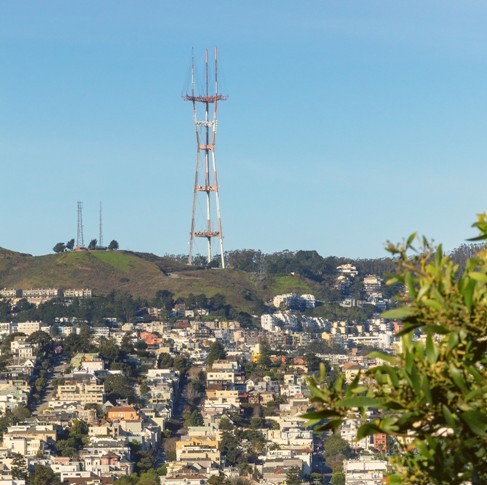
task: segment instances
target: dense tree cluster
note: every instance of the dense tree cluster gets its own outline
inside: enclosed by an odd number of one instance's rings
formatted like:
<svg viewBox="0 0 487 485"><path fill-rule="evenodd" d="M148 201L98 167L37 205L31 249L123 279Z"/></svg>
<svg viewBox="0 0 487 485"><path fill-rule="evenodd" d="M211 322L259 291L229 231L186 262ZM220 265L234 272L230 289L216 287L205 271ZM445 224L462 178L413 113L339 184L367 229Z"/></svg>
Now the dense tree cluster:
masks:
<svg viewBox="0 0 487 485"><path fill-rule="evenodd" d="M56 448L58 455L63 456L72 457L79 450L88 443L88 427L87 423L81 420L74 420L69 428L63 431L56 443Z"/></svg>
<svg viewBox="0 0 487 485"><path fill-rule="evenodd" d="M322 257L317 251L311 250L289 251L287 250L269 254L265 254L258 250L245 249L227 252L227 256L229 267L248 272L258 272L268 275L278 275L295 273L314 281L321 282L325 281L327 276L333 276L337 274L336 267L346 263L351 263L356 266L360 274L376 274L382 277L394 269L394 262L392 258L367 259L354 259L330 256Z"/></svg>
<svg viewBox="0 0 487 485"><path fill-rule="evenodd" d="M58 242L53 248L54 253L59 253L67 251L72 251L75 245L75 241L76 240L72 239L67 242L68 243Z"/></svg>
<svg viewBox="0 0 487 485"><path fill-rule="evenodd" d="M52 250L56 253L62 253L68 251L73 251L75 247L75 240L71 238L67 243L61 242L56 243ZM107 248L98 247L98 243L97 239L92 239L89 243L87 248L88 250L103 249L107 249L111 251L119 249L119 244L116 240L112 240Z"/></svg>
<svg viewBox="0 0 487 485"><path fill-rule="evenodd" d="M0 306L0 315L3 311L8 319L14 321L39 321L54 322L58 317L71 318L90 323L100 323L105 322L107 316L114 317L123 322L135 320L142 309L146 308L151 302L140 298L135 298L127 294L113 292L105 296L99 296L95 298L83 299L68 299L56 298L42 303L37 306L24 299L18 301L12 306L7 302Z"/></svg>
<svg viewBox="0 0 487 485"><path fill-rule="evenodd" d="M226 351L222 343L217 340L211 346L208 355L206 359L206 363L210 368L216 360L221 360L226 358Z"/></svg>

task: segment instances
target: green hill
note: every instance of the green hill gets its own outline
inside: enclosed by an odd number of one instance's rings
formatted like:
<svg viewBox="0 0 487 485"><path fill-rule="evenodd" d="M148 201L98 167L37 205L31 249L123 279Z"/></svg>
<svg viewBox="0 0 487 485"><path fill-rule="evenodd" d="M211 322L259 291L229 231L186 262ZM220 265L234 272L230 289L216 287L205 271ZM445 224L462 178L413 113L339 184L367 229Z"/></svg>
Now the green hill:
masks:
<svg viewBox="0 0 487 485"><path fill-rule="evenodd" d="M62 288L92 288L96 295L105 295L113 291L131 294L136 297L153 298L158 290L169 290L177 297L192 294L205 294L208 298L218 293L225 295L227 302L240 310L252 312L259 308L261 302L279 293L294 291L305 293L313 291L308 281L298 276L280 276L263 278L254 274L236 270L205 269L179 264L173 260L149 254L120 251L89 251L71 252L41 256L33 256L0 249L0 288L45 288L49 287Z"/></svg>

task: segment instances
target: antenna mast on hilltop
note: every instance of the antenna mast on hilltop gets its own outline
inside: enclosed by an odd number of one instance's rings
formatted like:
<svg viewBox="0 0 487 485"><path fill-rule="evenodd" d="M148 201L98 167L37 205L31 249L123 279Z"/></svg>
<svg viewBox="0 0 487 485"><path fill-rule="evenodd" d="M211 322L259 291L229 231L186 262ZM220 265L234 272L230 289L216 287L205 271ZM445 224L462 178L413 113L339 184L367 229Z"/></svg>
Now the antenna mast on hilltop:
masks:
<svg viewBox="0 0 487 485"><path fill-rule="evenodd" d="M82 202L78 201L77 204L78 219L77 224L77 238L76 247L77 249L84 248L83 226L82 211Z"/></svg>
<svg viewBox="0 0 487 485"><path fill-rule="evenodd" d="M193 249L195 237L205 238L207 242L207 262L210 263L212 258L212 238L218 238L220 245L221 268L225 268L222 227L220 209L219 194L215 153L215 147L217 127L217 113L218 101L223 101L228 98L218 93L218 52L215 47L214 54L214 93L210 94L208 49L205 53L205 85L203 94L195 94L195 74L194 51L192 58L192 82L191 95L185 95L182 99L192 102L193 106L195 128L197 148L195 178L189 252L188 264L193 264ZM206 217L201 221L196 221L196 209L198 200L204 200ZM214 221L215 215L212 200L215 199L216 217L216 222ZM197 230L195 226L199 223L202 227Z"/></svg>
<svg viewBox="0 0 487 485"><path fill-rule="evenodd" d="M99 215L99 235L98 246L101 248L103 248L103 239L102 220L102 202L100 202Z"/></svg>

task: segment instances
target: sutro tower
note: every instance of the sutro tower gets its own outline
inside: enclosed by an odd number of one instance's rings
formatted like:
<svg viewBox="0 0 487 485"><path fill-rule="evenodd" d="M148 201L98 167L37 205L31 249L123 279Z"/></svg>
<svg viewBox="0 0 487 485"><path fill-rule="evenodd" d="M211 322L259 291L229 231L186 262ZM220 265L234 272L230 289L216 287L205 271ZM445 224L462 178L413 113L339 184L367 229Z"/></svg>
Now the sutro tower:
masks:
<svg viewBox="0 0 487 485"><path fill-rule="evenodd" d="M214 71L213 90L210 89L210 79L208 50L205 51L205 85L203 94L196 94L195 89L195 73L194 50L192 60L192 82L191 95L185 95L182 99L192 102L193 107L197 149L195 178L188 263L192 265L194 241L195 237L206 238L207 242L207 260L210 264L212 257L212 238L218 238L220 246L221 267L225 268L222 228L215 151L215 147L217 128L217 109L219 101L225 101L227 97L220 94L218 88L218 52L215 47L214 54ZM204 202L206 216L197 221L196 213L198 201Z"/></svg>

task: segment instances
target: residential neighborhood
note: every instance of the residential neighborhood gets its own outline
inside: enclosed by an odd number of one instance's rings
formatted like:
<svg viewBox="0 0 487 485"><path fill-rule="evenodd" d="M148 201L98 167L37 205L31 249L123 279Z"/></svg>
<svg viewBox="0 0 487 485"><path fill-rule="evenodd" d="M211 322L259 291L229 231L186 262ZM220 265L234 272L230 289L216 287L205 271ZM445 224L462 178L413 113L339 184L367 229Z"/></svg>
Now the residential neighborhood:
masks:
<svg viewBox="0 0 487 485"><path fill-rule="evenodd" d="M238 480L260 484L308 483L380 484L388 468L385 458L393 445L384 434L354 441L359 420L348 420L334 436L314 433L302 416L312 408L307 381L323 361L330 384L341 373L347 382L365 378L364 372L379 361L366 355L374 348L393 354L399 343L395 335L400 328L396 322L383 320L378 313L362 322L310 316L308 310L321 305L314 295L289 293L274 296L267 306L268 312L255 316L260 326L246 327L238 321L212 317L210 309L179 303L172 307L169 318L160 321L158 308L146 308L146 317L126 323L108 315L104 325L94 325L72 318L58 318L53 322L25 321L0 323L1 347L0 402L2 442L0 479L17 484L37 474L52 474L50 478L66 484L131 483L149 477L161 484L223 484ZM34 304L56 298L68 305L71 298L94 298L89 289L4 290L0 294L14 305L24 296ZM380 278L366 274L361 283L368 303L383 301ZM337 268L336 285L345 289L351 279L358 278L358 272L351 264Z"/></svg>

